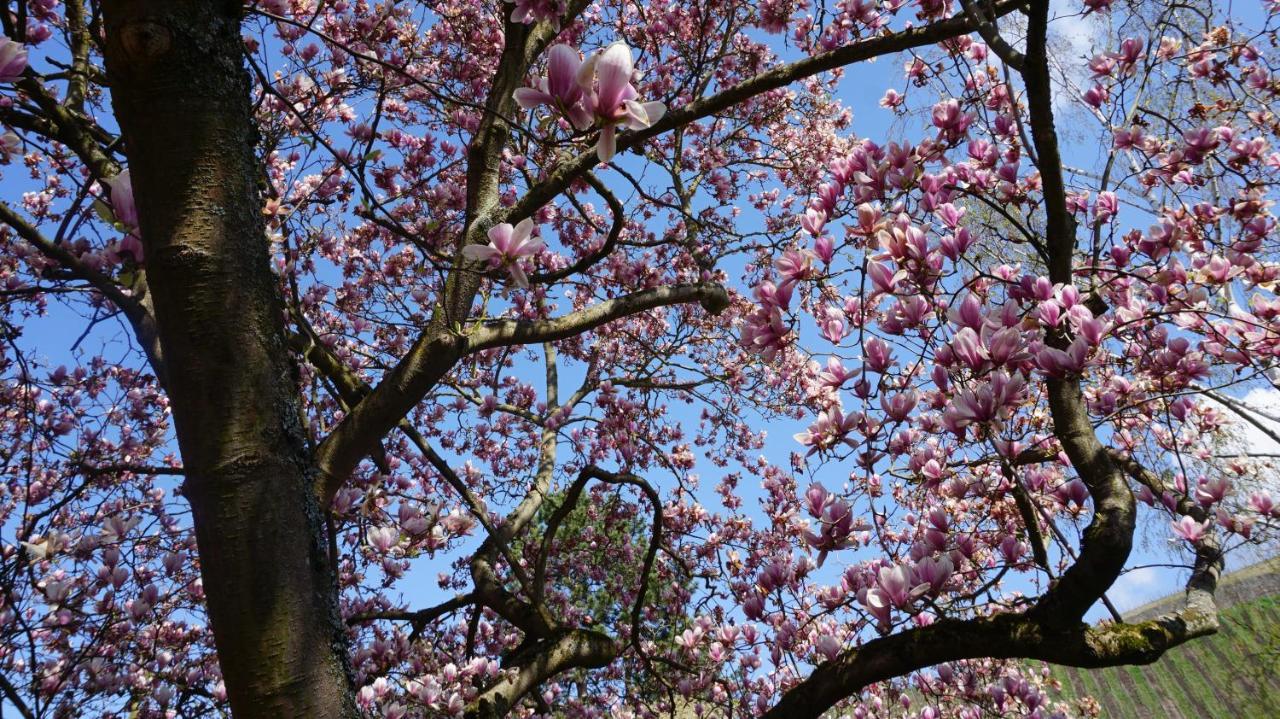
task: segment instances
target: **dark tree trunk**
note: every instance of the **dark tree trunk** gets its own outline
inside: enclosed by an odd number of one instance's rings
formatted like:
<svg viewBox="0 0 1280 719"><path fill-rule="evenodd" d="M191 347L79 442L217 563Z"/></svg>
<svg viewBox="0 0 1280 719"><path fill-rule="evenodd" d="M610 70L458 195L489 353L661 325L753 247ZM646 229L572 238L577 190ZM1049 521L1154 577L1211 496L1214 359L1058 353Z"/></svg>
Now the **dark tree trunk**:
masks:
<svg viewBox="0 0 1280 719"><path fill-rule="evenodd" d="M192 507L208 610L232 709L236 717L357 717L345 656L344 639L324 543L322 513L311 493L315 465L299 420L299 399L285 342L282 314L261 212L248 79L244 66L239 0L104 0L106 60L114 107L125 141L145 241L146 268L168 370L165 379L187 477L184 492Z"/></svg>

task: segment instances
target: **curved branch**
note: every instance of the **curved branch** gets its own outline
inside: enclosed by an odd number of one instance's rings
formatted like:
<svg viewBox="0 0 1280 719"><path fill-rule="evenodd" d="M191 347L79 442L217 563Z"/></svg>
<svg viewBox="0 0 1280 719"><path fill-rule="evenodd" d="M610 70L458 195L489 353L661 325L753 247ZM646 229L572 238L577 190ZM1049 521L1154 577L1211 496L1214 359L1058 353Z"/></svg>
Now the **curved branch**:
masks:
<svg viewBox="0 0 1280 719"><path fill-rule="evenodd" d="M545 320L529 321L507 320L488 323L468 334L468 350L472 352L517 344L528 344L566 339L583 333L613 321L652 309L697 301L710 313L717 314L727 307L729 302L727 292L717 283L703 283L667 286L642 291L605 301L561 317Z"/></svg>
<svg viewBox="0 0 1280 719"><path fill-rule="evenodd" d="M535 273L529 277L530 284L549 283L583 272L611 254L626 224L624 207L614 194L590 172L584 174L582 179L590 185L608 204L613 217L613 223L605 240L597 250L583 257L571 265L559 270L543 273Z"/></svg>
<svg viewBox="0 0 1280 719"><path fill-rule="evenodd" d="M537 321L500 321L482 325L467 334L456 332L423 335L397 366L350 411L336 428L317 446L318 489L325 507L356 465L453 367L464 356L482 350L519 343L535 343L568 338L622 317L663 306L698 301L710 312L719 312L728 305L728 297L724 289L712 282L655 288L616 298L556 319Z"/></svg>
<svg viewBox="0 0 1280 719"><path fill-rule="evenodd" d="M620 474L607 471L590 464L580 472L579 476L565 493L563 501L548 520L535 570L534 585L538 598L542 596L545 579L545 565L550 553L550 548L561 524L576 505L588 479L594 479L610 484L625 484L637 487L646 497L652 506L653 520L649 544L641 570L636 599L631 610L631 644L638 647L640 619L647 593L651 572L662 539L663 511L660 496L650 483L638 476L628 473Z"/></svg>
<svg viewBox="0 0 1280 719"><path fill-rule="evenodd" d="M1136 520L1136 502L1123 477L1094 432L1081 391L1078 378L1045 380L1053 431L1094 501L1094 514L1082 538L1078 558L1061 576L1059 582L1043 596L1030 613L1047 624L1065 627L1077 623L1119 575L1131 551ZM1042 179L1046 221L1045 241L1050 279L1055 283L1072 284L1076 228L1074 218L1067 208L1064 179L1052 108L1052 92L1047 53L1048 0L1035 0L1030 6L1025 68L1022 74L1025 82L1031 131ZM1050 336L1050 343L1064 344L1062 336Z"/></svg>
<svg viewBox="0 0 1280 719"><path fill-rule="evenodd" d="M125 293L124 289L110 277L87 266L63 247L46 238L38 229L18 214L6 203L0 202L0 221L8 225L20 236L47 258L57 263L78 278L86 282L122 311L130 324L162 386L166 379L166 371L155 318L139 300Z"/></svg>
<svg viewBox="0 0 1280 719"><path fill-rule="evenodd" d="M471 605L475 602L474 594L468 593L454 598L435 606L420 610L410 611L394 611L372 612L359 614L348 617L346 621L349 626L380 620L409 622L412 628L409 641L416 639L428 623L453 612Z"/></svg>
<svg viewBox="0 0 1280 719"><path fill-rule="evenodd" d="M547 679L567 670L577 668L596 668L605 666L617 656L618 646L613 640L598 632L582 629L573 629L559 632L537 649L533 657L519 664L518 671L506 677L479 695L466 712L467 719L498 719L506 716L512 707L526 694Z"/></svg>

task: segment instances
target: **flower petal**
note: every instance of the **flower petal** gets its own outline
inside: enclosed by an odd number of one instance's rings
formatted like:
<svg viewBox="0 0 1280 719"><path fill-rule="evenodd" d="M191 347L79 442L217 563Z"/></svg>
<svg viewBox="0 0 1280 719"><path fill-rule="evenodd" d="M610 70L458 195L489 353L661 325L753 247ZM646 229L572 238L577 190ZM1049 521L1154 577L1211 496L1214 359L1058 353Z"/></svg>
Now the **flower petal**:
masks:
<svg viewBox="0 0 1280 719"><path fill-rule="evenodd" d="M597 145L597 155L601 162L608 162L613 158L616 153L616 136L615 127L611 125L602 129Z"/></svg>
<svg viewBox="0 0 1280 719"><path fill-rule="evenodd" d="M537 89L529 87L523 87L514 91L513 96L519 106L526 110L534 108L544 104L554 104L554 97L547 93Z"/></svg>
<svg viewBox="0 0 1280 719"><path fill-rule="evenodd" d="M515 286L526 290L529 286L527 277L517 262L509 266L509 271Z"/></svg>
<svg viewBox="0 0 1280 719"><path fill-rule="evenodd" d="M599 104L602 110L614 109L627 99L625 94L630 85L633 68L631 48L624 43L618 42L608 47L599 61L597 69Z"/></svg>
<svg viewBox="0 0 1280 719"><path fill-rule="evenodd" d="M667 109L664 103L656 101L648 102L642 104L648 116L650 124L657 123L665 114Z"/></svg>
<svg viewBox="0 0 1280 719"><path fill-rule="evenodd" d="M515 225L510 237L512 246L517 247L523 243L531 235L534 225L532 218L525 218Z"/></svg>
<svg viewBox="0 0 1280 719"><path fill-rule="evenodd" d="M497 255L498 251L490 245L471 244L462 249L462 255L468 259L478 261L486 261Z"/></svg>
<svg viewBox="0 0 1280 719"><path fill-rule="evenodd" d="M547 91L552 95L572 103L573 93L580 92L576 78L582 62L577 50L565 44L558 44L550 48L547 69Z"/></svg>

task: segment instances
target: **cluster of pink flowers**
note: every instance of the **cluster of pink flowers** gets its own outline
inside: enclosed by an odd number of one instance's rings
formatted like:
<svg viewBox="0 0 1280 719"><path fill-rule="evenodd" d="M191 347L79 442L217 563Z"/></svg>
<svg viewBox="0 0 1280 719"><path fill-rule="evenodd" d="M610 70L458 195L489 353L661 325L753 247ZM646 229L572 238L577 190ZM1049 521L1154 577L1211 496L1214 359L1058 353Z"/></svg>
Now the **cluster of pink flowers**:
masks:
<svg viewBox="0 0 1280 719"><path fill-rule="evenodd" d="M548 51L547 76L540 78L535 86L518 89L514 97L525 110L547 105L566 119L577 130L586 130L594 126L601 130L595 149L601 162L609 162L616 155L617 130L620 125L633 130L646 129L663 117L667 106L657 101L641 102L634 84L635 74L632 50L626 43L618 42L595 53L584 62L575 49L565 45L555 45Z"/></svg>

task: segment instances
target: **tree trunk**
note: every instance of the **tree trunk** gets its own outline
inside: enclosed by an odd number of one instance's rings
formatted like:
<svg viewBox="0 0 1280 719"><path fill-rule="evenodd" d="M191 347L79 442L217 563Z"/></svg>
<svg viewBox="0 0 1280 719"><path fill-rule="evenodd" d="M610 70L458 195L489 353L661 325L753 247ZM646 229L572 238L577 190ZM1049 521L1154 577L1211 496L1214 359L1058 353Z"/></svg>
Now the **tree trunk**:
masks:
<svg viewBox="0 0 1280 719"><path fill-rule="evenodd" d="M299 420L299 396L284 339L282 311L269 257L258 187L261 169L254 156L255 137L240 27L241 1L104 0L106 62L115 112L124 137L145 245L147 275L169 371L165 379L187 477L183 491L192 508L207 606L232 710L236 717L356 717L335 586L325 550L322 513L311 493L315 465Z"/></svg>

